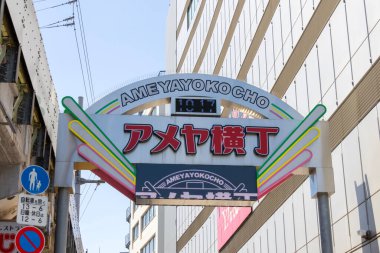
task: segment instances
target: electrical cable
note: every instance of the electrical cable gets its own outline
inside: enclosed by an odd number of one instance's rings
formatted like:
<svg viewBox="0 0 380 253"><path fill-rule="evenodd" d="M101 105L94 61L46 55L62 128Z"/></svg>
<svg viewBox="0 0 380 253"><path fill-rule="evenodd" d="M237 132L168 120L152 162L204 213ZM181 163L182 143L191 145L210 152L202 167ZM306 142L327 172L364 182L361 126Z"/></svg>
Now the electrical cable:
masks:
<svg viewBox="0 0 380 253"><path fill-rule="evenodd" d="M78 16L80 32L81 32L82 43L85 61L88 78L90 90L90 92L92 96L92 102L96 101L95 100L94 89L93 83L92 74L88 53L88 51L87 42L85 32L83 19L80 2L81 1L77 0L76 3Z"/></svg>
<svg viewBox="0 0 380 253"><path fill-rule="evenodd" d="M71 21L69 20L74 20L74 16L70 16L72 17L69 17L59 21L51 23L41 27L39 28L44 28L50 26L64 22Z"/></svg>
<svg viewBox="0 0 380 253"><path fill-rule="evenodd" d="M90 104L88 98L87 86L86 85L84 74L82 62L78 40L77 34L76 31L76 27L74 23L74 31L76 43L78 54L81 70L83 82L86 96L87 105L89 106ZM73 7L73 16L75 16L74 11L74 4Z"/></svg>
<svg viewBox="0 0 380 253"><path fill-rule="evenodd" d="M40 29L47 29L51 28L64 27L74 26L74 22L71 23L63 24L59 25L51 26L48 26L40 27Z"/></svg>
<svg viewBox="0 0 380 253"><path fill-rule="evenodd" d="M86 193L84 194L82 200L81 198L81 202L85 202L84 201L88 192L91 187L91 184L85 184L83 191L84 192ZM92 173L89 178L89 180L91 180L96 177L93 175L96 175Z"/></svg>
<svg viewBox="0 0 380 253"><path fill-rule="evenodd" d="M43 29L73 26L78 54L81 70L82 78L86 96L86 100L88 107L90 104L90 100L92 103L95 101L95 97L94 88L90 63L88 50L87 43L84 26L83 17L79 0L70 0L68 2L42 9L37 11L40 11L50 9L69 4L72 4L72 17L67 18L60 21L54 22L39 28ZM79 24L80 42L78 40L78 36L76 27L75 16L75 6L76 8L77 16ZM83 68L86 67L86 76L83 69ZM68 23L61 24L66 21ZM68 22L73 19L73 22ZM82 56L84 60L84 62L82 61ZM45 0L38 0L41 1L47 1ZM83 56L82 55L83 51Z"/></svg>
<svg viewBox="0 0 380 253"><path fill-rule="evenodd" d="M32 2L35 3L47 1L48 0L38 0L36 1Z"/></svg>
<svg viewBox="0 0 380 253"><path fill-rule="evenodd" d="M89 205L93 197L95 192L97 189L99 185L98 183L94 190L88 202L87 203L86 207L85 208L82 213L81 218L80 216L79 221L83 218L84 215L86 210L87 210L87 208Z"/></svg>
<svg viewBox="0 0 380 253"><path fill-rule="evenodd" d="M52 6L45 8L37 10L36 12L38 12L46 10L51 9L62 6L69 4L75 3L77 0L71 0L73 1L68 1L68 2L57 5Z"/></svg>

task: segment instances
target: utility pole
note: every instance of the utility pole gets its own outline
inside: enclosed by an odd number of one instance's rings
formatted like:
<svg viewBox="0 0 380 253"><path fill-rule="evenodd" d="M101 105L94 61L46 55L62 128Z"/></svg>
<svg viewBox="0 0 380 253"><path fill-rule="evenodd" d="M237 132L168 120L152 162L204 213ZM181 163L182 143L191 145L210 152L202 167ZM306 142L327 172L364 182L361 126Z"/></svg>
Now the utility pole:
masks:
<svg viewBox="0 0 380 253"><path fill-rule="evenodd" d="M80 188L81 184L79 184L79 181L81 177L81 172L82 171L78 170L76 171L75 172L75 201L77 214L79 220L80 210L80 201L81 193ZM83 108L83 96L79 96L78 98L78 102L79 106Z"/></svg>
<svg viewBox="0 0 380 253"><path fill-rule="evenodd" d="M69 206L69 188L63 187L59 187L58 192L57 215L56 229L55 240L55 253L66 253L67 239L68 222Z"/></svg>
<svg viewBox="0 0 380 253"><path fill-rule="evenodd" d="M332 233L331 232L330 210L329 209L329 198L328 193L318 193L317 196L318 203L319 219L320 227L321 243L322 253L333 253Z"/></svg>

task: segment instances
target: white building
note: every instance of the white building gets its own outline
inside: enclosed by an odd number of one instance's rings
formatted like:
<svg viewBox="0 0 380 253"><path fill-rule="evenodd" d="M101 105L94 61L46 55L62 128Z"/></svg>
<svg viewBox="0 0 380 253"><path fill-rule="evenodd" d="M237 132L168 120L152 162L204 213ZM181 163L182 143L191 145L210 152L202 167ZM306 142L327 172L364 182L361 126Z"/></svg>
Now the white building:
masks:
<svg viewBox="0 0 380 253"><path fill-rule="evenodd" d="M131 207L127 209L127 220L130 224L130 233L126 237L126 246L129 250L130 253L147 253L160 252L175 253L175 243L176 239L175 228L175 219L176 211L175 207L149 206L136 205L131 202Z"/></svg>
<svg viewBox="0 0 380 253"><path fill-rule="evenodd" d="M303 0L299 1L277 0L171 0L167 24L167 72L214 74L242 80L276 95L305 115L318 103L326 104L328 111L324 118L330 122L330 150L332 155L335 179L335 192L330 199L332 231L335 252L379 252L380 210L380 115L380 1L376 0ZM253 206L253 211L246 217L233 219L223 225L220 215L224 210L211 207L177 207L176 252L298 252L320 252L320 236L318 222L318 209L316 200L310 198L309 179L305 176L294 176L262 200ZM238 221L240 226L222 242L223 231L218 230ZM229 116L233 108L225 108L222 116ZM240 212L236 209L229 209L232 218ZM163 249L156 252L169 252Z"/></svg>

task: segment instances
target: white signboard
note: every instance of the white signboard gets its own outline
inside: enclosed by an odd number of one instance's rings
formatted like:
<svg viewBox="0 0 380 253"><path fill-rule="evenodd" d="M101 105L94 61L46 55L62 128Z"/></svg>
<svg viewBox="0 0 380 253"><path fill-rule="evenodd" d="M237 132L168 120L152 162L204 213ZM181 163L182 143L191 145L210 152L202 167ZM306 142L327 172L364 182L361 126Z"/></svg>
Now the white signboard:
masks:
<svg viewBox="0 0 380 253"><path fill-rule="evenodd" d="M19 224L29 225L33 226L44 227L47 225L48 209L48 196L38 196L22 193L19 196L17 222Z"/></svg>
<svg viewBox="0 0 380 253"><path fill-rule="evenodd" d="M184 166L230 166L230 170L239 166L258 166L256 177L258 198L263 196L294 173L300 173L299 168L331 168L331 156L328 148L328 139L326 134L328 130L328 123L319 121L327 111L324 105L317 105L304 117L280 99L265 91L241 81L215 76L192 74L179 74L144 80L124 87L112 93L100 100L85 111L72 97L64 97L61 101L66 113L59 116L59 132L56 162L55 187L72 187L73 177L72 169L85 161L96 167L93 172L131 199L136 200L139 182L136 178L144 179L145 171L137 169L139 165L144 164L148 166L165 165L180 165L177 172L182 172ZM253 115L257 115L257 119L240 119L201 117L154 117L131 115L142 110L172 102L171 115L194 113L199 116L209 113L218 113L219 107L247 110ZM141 191L164 196L173 197L172 192L160 192L156 189L168 191L167 186L162 185L160 180L171 175L166 172L141 182ZM187 199L199 198L201 193L196 193ZM236 189L241 190L242 182L236 182ZM187 180L182 188L189 189ZM255 181L255 176L246 176ZM194 178L190 183L196 182L200 181ZM208 199L216 199L209 194ZM199 175L205 175L202 170ZM220 105L214 101L220 101Z"/></svg>

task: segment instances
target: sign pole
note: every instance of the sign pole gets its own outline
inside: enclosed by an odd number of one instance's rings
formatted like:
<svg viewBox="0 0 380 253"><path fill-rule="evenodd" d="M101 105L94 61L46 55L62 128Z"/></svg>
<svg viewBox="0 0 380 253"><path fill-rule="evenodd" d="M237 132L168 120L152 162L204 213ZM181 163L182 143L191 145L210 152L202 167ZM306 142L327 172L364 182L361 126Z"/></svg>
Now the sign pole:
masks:
<svg viewBox="0 0 380 253"><path fill-rule="evenodd" d="M65 187L58 187L57 217L55 240L55 253L66 253L67 236L68 228L69 205L70 195L69 188ZM78 182L81 176L80 170L74 173L76 177L75 180L75 199L77 210L78 217L79 217L80 203L80 183ZM83 106L83 97L78 97L78 101L81 107Z"/></svg>
<svg viewBox="0 0 380 253"><path fill-rule="evenodd" d="M319 218L319 222L321 239L321 243L322 253L332 253L333 251L332 237L331 228L330 214L329 205L329 198L328 193L318 193L317 196L318 204Z"/></svg>
<svg viewBox="0 0 380 253"><path fill-rule="evenodd" d="M68 188L60 187L58 190L57 216L57 218L55 240L55 253L66 253L67 235L68 225L69 203L69 190Z"/></svg>
<svg viewBox="0 0 380 253"><path fill-rule="evenodd" d="M79 218L80 212L80 207L81 187L80 178L81 180L81 172L80 170L76 170L75 173L75 196L76 210ZM78 104L81 106L79 107L83 107L83 96L79 96L78 99Z"/></svg>

